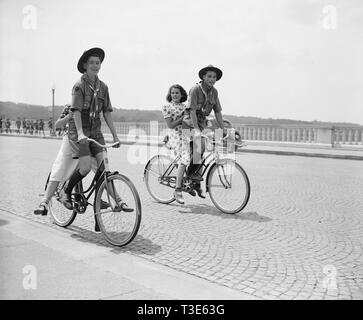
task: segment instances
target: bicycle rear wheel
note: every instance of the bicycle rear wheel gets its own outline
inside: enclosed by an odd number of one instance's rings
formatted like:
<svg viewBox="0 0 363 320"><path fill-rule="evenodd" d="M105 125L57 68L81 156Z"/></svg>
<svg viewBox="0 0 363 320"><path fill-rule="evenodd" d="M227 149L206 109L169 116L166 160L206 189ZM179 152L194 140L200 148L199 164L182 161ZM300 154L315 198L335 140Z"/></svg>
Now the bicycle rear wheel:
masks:
<svg viewBox="0 0 363 320"><path fill-rule="evenodd" d="M144 171L144 178L147 189L152 198L161 203L168 204L175 200L173 192L175 185L176 177L176 171L174 166L170 174L171 175L175 176L175 177L171 179L167 177L162 179L162 176L166 171L172 163L173 161L170 157L163 155L156 155L150 159Z"/></svg>
<svg viewBox="0 0 363 320"><path fill-rule="evenodd" d="M50 215L52 218L53 222L57 225L61 227L66 227L72 224L75 218L76 218L77 212L74 210L70 210L66 209L62 203L59 201L61 192L63 192L64 183L62 182L61 182L58 187L54 194L50 200L48 208Z"/></svg>
<svg viewBox="0 0 363 320"><path fill-rule="evenodd" d="M114 174L106 178L108 182L103 181L98 190L95 198L94 213L95 211L96 222L108 242L115 246L124 246L131 242L138 232L141 221L141 202L137 190L131 181L125 176L118 174ZM126 207L134 209L133 212L126 212L121 210L119 204L122 202L128 205ZM105 209L101 208L101 200L108 203L111 206Z"/></svg>
<svg viewBox="0 0 363 320"><path fill-rule="evenodd" d="M240 212L247 205L250 195L250 183L247 175L243 169L235 160L229 159L224 159L223 162L213 164L208 175L207 183L207 187L211 200L218 209L224 213L233 214Z"/></svg>

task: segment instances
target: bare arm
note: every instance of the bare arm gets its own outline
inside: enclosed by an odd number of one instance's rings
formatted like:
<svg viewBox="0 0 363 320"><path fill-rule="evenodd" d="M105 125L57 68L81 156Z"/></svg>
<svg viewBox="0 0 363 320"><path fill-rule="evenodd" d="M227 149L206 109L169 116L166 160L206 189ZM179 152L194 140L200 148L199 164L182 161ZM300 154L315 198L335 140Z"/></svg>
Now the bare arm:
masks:
<svg viewBox="0 0 363 320"><path fill-rule="evenodd" d="M62 118L57 119L56 124L55 122L55 127L56 129L63 128L68 122L71 116L70 115L69 113L68 115Z"/></svg>
<svg viewBox="0 0 363 320"><path fill-rule="evenodd" d="M102 113L104 114L103 115L106 123L110 130L113 137L114 142L118 142L119 140L115 129L114 126L112 118L111 112L107 111Z"/></svg>
<svg viewBox="0 0 363 320"><path fill-rule="evenodd" d="M86 139L83 132L82 123L81 112L77 110L75 110L74 113L74 120L77 131L78 137L78 141Z"/></svg>
<svg viewBox="0 0 363 320"><path fill-rule="evenodd" d="M200 131L200 129L198 123L197 114L196 116L196 111L195 109L191 109L191 112L190 113L193 126L195 130Z"/></svg>
<svg viewBox="0 0 363 320"><path fill-rule="evenodd" d="M183 117L179 117L179 118L175 120L171 120L173 119L169 117L170 118L166 118L165 120L168 127L168 128L173 129L182 123Z"/></svg>
<svg viewBox="0 0 363 320"><path fill-rule="evenodd" d="M220 112L215 112L216 119L219 126L223 131L224 129L224 125L222 113L219 111Z"/></svg>

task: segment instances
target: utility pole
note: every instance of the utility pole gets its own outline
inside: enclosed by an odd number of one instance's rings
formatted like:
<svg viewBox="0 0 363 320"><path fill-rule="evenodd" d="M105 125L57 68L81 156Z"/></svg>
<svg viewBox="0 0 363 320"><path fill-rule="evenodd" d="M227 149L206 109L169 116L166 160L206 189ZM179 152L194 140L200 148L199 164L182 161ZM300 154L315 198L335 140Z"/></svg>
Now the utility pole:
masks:
<svg viewBox="0 0 363 320"><path fill-rule="evenodd" d="M52 131L51 135L55 135L55 126L54 117L55 97L55 88L56 88L55 84L53 84L52 89Z"/></svg>

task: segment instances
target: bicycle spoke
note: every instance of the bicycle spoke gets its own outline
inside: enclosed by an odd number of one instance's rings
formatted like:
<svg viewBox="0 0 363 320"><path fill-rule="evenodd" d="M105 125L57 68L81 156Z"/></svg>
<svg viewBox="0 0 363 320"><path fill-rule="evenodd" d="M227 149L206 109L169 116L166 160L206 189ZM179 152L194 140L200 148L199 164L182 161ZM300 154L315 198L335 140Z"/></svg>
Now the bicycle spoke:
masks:
<svg viewBox="0 0 363 320"><path fill-rule="evenodd" d="M127 244L136 236L140 223L141 217L141 203L137 191L130 180L123 176L118 174L110 176L101 185L97 193L95 204L95 215L101 230L108 242L119 247ZM101 203L107 203L110 207L106 209L101 209ZM125 208L121 209L121 203L124 204ZM130 212L126 212L127 208L131 210Z"/></svg>
<svg viewBox="0 0 363 320"><path fill-rule="evenodd" d="M159 173L150 169L146 171L152 174L152 175L156 177L160 177L161 176L163 172L161 172Z"/></svg>
<svg viewBox="0 0 363 320"><path fill-rule="evenodd" d="M249 199L250 191L250 187L248 177L242 168L233 160L229 160L227 159L225 164L212 167L208 180L208 190L212 201L219 210L226 213L236 213L242 210L246 206Z"/></svg>
<svg viewBox="0 0 363 320"><path fill-rule="evenodd" d="M145 176L144 178L147 189L151 196L157 201L163 203L169 203L174 201L173 190L175 183L175 172L172 177L171 175L175 167L175 162L173 162L171 158L163 155L159 155L153 157L148 163L148 165L145 170ZM165 178L161 179L164 174Z"/></svg>
<svg viewBox="0 0 363 320"><path fill-rule="evenodd" d="M101 211L95 213L95 215L102 215L107 213L114 212L111 208L110 210L106 210L101 212Z"/></svg>
<svg viewBox="0 0 363 320"><path fill-rule="evenodd" d="M50 200L48 209L54 223L59 226L64 227L66 227L70 225L74 220L77 214L74 210L70 210L66 209L59 199L59 193L60 193L62 189L64 184L60 184L61 186L55 193L53 197Z"/></svg>

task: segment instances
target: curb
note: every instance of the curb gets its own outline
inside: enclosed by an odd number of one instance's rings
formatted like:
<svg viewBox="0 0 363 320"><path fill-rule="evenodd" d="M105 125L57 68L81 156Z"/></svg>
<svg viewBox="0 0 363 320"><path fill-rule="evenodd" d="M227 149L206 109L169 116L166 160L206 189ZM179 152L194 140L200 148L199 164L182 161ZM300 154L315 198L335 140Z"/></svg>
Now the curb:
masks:
<svg viewBox="0 0 363 320"><path fill-rule="evenodd" d="M351 160L363 160L363 156L345 155L334 155L330 154L312 153L295 152L291 151L263 150L254 150L242 149L244 150L239 150L236 152L241 153L248 153L269 154L277 155L294 156L312 157L323 158L334 159Z"/></svg>

